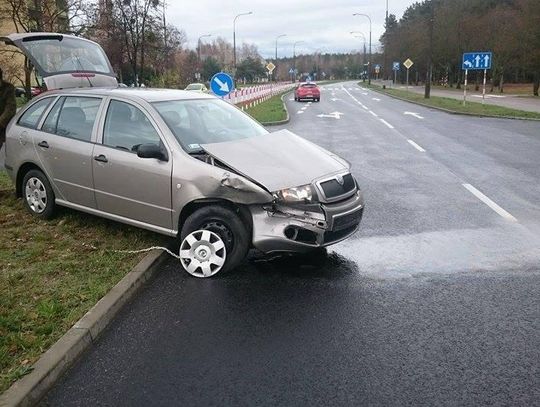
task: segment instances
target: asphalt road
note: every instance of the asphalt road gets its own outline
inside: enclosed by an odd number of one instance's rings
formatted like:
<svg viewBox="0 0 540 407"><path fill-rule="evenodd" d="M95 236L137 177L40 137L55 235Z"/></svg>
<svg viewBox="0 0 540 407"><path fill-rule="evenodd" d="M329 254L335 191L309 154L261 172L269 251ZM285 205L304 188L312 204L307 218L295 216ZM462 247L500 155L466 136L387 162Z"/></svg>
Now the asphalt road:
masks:
<svg viewBox="0 0 540 407"><path fill-rule="evenodd" d="M67 406L153 406L178 405L201 406L350 405L397 406L472 405L529 406L540 405L540 205L540 123L454 116L391 99L348 83L325 86L320 103L299 103L287 100L292 119L287 128L347 158L353 165L353 171L364 191L367 205L361 230L352 239L329 248L327 256L267 257L254 253L239 270L208 280L189 278L172 259L157 278L122 312L96 344L47 396L42 405Z"/></svg>

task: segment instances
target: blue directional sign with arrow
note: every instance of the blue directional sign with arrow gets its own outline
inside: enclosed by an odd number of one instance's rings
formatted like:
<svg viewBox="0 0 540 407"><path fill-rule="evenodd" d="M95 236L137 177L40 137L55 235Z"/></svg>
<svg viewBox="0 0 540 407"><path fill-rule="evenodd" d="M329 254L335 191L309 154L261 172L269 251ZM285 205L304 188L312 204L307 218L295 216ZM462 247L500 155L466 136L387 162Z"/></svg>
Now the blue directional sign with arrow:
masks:
<svg viewBox="0 0 540 407"><path fill-rule="evenodd" d="M232 77L226 73L220 72L215 74L212 78L210 82L211 90L216 96L223 97L229 94L234 88L234 83Z"/></svg>
<svg viewBox="0 0 540 407"><path fill-rule="evenodd" d="M395 71L399 71L400 69L400 62L393 62L393 67L391 68Z"/></svg>
<svg viewBox="0 0 540 407"><path fill-rule="evenodd" d="M463 70L482 70L491 69L492 63L492 52L469 52L463 54L462 67Z"/></svg>

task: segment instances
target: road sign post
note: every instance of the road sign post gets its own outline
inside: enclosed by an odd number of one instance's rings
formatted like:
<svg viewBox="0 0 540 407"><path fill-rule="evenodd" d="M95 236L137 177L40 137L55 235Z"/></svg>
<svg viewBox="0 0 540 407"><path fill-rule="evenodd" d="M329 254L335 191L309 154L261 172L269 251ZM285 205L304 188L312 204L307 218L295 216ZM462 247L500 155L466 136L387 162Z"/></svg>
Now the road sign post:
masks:
<svg viewBox="0 0 540 407"><path fill-rule="evenodd" d="M485 87L487 75L487 70L491 69L493 56L492 52L487 51L481 51L479 52L468 52L463 54L462 63L462 70L465 70L465 79L464 94L463 105L467 104L466 103L467 87L467 79L469 70L483 70L484 72L483 90L482 99L482 103L485 103Z"/></svg>
<svg viewBox="0 0 540 407"><path fill-rule="evenodd" d="M406 89L408 92L409 82L409 73L410 69L413 65L414 64L412 60L410 59L408 59L403 63L407 70L406 79Z"/></svg>
<svg viewBox="0 0 540 407"><path fill-rule="evenodd" d="M394 60L392 68L394 72L394 87L397 82L397 73L400 69L400 63L395 61Z"/></svg>

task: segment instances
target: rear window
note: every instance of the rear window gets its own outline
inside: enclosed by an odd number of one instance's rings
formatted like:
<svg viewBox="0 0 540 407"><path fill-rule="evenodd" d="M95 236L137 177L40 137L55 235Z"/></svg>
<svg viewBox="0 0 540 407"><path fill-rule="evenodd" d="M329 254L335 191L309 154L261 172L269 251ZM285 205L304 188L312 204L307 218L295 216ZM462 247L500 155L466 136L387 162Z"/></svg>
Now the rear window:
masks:
<svg viewBox="0 0 540 407"><path fill-rule="evenodd" d="M315 84L304 84L302 85L301 86L301 87L308 88L315 88L318 86Z"/></svg>
<svg viewBox="0 0 540 407"><path fill-rule="evenodd" d="M35 103L29 108L26 110L19 120L18 125L29 128L34 129L36 128L43 113L47 108L53 99L52 96L48 98L42 99Z"/></svg>

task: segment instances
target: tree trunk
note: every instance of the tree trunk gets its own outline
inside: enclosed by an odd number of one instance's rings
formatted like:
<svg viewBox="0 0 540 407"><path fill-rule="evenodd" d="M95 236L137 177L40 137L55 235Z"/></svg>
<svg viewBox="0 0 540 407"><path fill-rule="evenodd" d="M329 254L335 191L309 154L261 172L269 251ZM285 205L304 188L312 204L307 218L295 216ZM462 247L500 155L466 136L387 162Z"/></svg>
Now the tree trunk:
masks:
<svg viewBox="0 0 540 407"><path fill-rule="evenodd" d="M504 75L501 71L499 86L500 93L504 93Z"/></svg>
<svg viewBox="0 0 540 407"><path fill-rule="evenodd" d="M534 74L533 83L533 92L534 96L539 96L540 80L540 72L539 74L538 72Z"/></svg>

